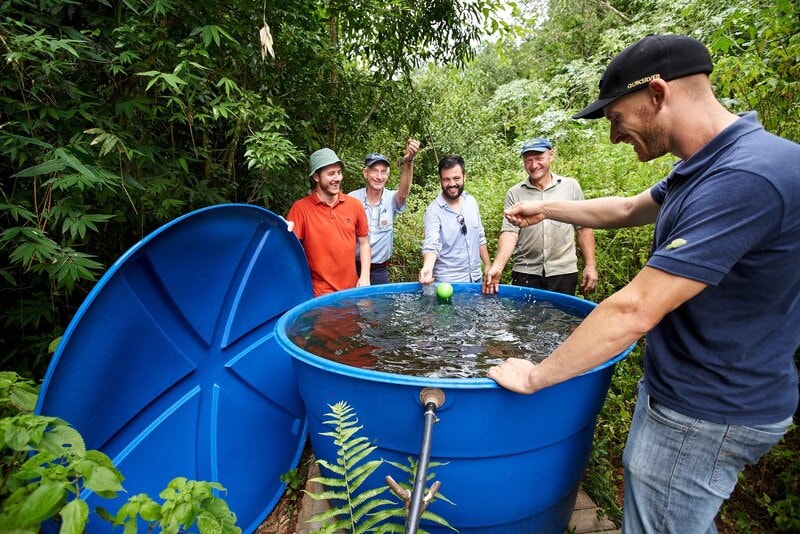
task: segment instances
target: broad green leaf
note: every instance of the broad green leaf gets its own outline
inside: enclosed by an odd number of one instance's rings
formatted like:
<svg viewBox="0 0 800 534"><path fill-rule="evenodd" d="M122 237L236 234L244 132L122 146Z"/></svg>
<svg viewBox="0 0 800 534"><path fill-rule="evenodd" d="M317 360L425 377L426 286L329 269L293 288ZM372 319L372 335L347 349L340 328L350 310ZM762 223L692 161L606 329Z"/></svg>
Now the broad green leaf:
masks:
<svg viewBox="0 0 800 534"><path fill-rule="evenodd" d="M55 154L71 168L85 176L90 177L95 177L95 173L78 160L74 155L63 149L56 149Z"/></svg>
<svg viewBox="0 0 800 534"><path fill-rule="evenodd" d="M181 91L179 85L187 85L185 81L176 75L167 73L163 73L161 77L177 92Z"/></svg>
<svg viewBox="0 0 800 534"><path fill-rule="evenodd" d="M30 495L22 504L17 515L18 523L24 526L31 526L39 524L54 515L66 498L67 491L67 487L66 483L53 482L45 482L33 491Z"/></svg>
<svg viewBox="0 0 800 534"><path fill-rule="evenodd" d="M49 451L57 455L63 455L67 452L74 457L81 457L85 455L86 451L85 444L81 435L77 430L65 424L60 424L55 426L51 426L43 436L39 446L42 450Z"/></svg>
<svg viewBox="0 0 800 534"><path fill-rule="evenodd" d="M13 450L20 451L27 450L31 437L30 432L26 428L19 426L12 426L7 429L3 437L3 440L7 446Z"/></svg>
<svg viewBox="0 0 800 534"><path fill-rule="evenodd" d="M153 500L148 498L147 501L142 503L139 510L139 514L145 521L152 522L159 520L161 516L161 507Z"/></svg>
<svg viewBox="0 0 800 534"><path fill-rule="evenodd" d="M24 384L16 384L9 390L9 401L19 412L32 413L35 408L38 397L38 387Z"/></svg>
<svg viewBox="0 0 800 534"><path fill-rule="evenodd" d="M88 521L88 517L89 511L87 503L83 499L76 498L69 502L61 509L59 514L61 518L62 522L59 530L59 534L81 534L85 531L85 527Z"/></svg>
<svg viewBox="0 0 800 534"><path fill-rule="evenodd" d="M60 344L61 340L62 340L63 336L59 336L52 340L48 346L48 351L50 354L54 354Z"/></svg>
<svg viewBox="0 0 800 534"><path fill-rule="evenodd" d="M101 466L95 466L91 471L84 481L86 488L104 496L110 493L115 493L122 490L121 477L109 468Z"/></svg>
<svg viewBox="0 0 800 534"><path fill-rule="evenodd" d="M3 136L21 141L25 145L29 144L37 146L48 149L53 149L54 147L49 143L37 138L28 137L15 134L9 132L5 132Z"/></svg>

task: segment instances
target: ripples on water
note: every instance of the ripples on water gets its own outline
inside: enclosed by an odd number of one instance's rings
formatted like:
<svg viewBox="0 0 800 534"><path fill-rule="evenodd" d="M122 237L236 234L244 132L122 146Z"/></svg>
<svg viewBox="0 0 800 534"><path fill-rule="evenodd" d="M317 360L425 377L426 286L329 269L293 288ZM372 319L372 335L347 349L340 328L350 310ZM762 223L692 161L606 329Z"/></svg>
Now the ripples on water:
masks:
<svg viewBox="0 0 800 534"><path fill-rule="evenodd" d="M469 378L484 377L488 368L510 357L525 358L535 362L540 361L565 340L584 317L579 312L560 307L548 301L535 300L532 294L519 298L508 298L469 292L454 294L451 303L441 303L433 296L417 293L378 294L367 297L343 299L331 305L314 308L300 316L288 330L288 337L299 347L313 354L348 365L390 373L425 377Z"/></svg>

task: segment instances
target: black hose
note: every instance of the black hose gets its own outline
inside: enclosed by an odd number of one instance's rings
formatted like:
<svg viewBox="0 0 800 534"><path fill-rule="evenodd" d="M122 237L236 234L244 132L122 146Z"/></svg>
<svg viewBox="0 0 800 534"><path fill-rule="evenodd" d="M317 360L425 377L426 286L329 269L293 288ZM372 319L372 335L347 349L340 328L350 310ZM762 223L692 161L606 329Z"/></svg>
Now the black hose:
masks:
<svg viewBox="0 0 800 534"><path fill-rule="evenodd" d="M438 404L429 401L425 406L425 411L424 416L425 420L421 448L413 490L409 501L411 501L405 527L405 534L416 534L420 523L423 507L430 456L431 441L433 425L437 421L435 413Z"/></svg>

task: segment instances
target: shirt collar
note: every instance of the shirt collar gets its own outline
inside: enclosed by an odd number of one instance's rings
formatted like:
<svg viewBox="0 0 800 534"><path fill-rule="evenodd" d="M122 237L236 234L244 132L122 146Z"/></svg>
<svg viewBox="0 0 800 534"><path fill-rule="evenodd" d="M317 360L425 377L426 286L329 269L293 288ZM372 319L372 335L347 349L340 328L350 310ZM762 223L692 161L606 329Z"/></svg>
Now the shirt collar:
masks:
<svg viewBox="0 0 800 534"><path fill-rule="evenodd" d="M445 199L444 196L443 192L440 191L439 194L436 199L440 208L442 208L449 207L449 205ZM470 196L468 192L464 189L461 196L466 198ZM462 201L463 203L463 198Z"/></svg>
<svg viewBox="0 0 800 534"><path fill-rule="evenodd" d="M526 176L521 185L527 188L538 191L546 191L560 184L562 178L551 171L550 176L550 183L544 189L540 189L532 184L529 176Z"/></svg>
<svg viewBox="0 0 800 534"><path fill-rule="evenodd" d="M755 112L746 112L748 113L739 114L740 118L728 126L717 135L697 152L688 159L679 161L675 165L673 169L673 174L680 176L690 176L698 172L707 165L709 160L717 153L736 141L743 136L757 130L762 129Z"/></svg>
<svg viewBox="0 0 800 534"><path fill-rule="evenodd" d="M312 198L316 201L316 204L322 204L327 206L328 205L317 193L316 188L311 194ZM337 205L342 202L344 202L344 194L340 192L337 195L337 200L333 206Z"/></svg>

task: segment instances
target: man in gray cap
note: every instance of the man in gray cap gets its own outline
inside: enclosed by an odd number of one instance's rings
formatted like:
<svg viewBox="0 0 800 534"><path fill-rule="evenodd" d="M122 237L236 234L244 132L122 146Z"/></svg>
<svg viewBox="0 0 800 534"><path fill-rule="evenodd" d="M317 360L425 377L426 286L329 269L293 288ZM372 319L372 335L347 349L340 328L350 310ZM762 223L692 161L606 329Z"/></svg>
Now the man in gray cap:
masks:
<svg viewBox="0 0 800 534"><path fill-rule="evenodd" d="M309 177L314 187L309 195L295 202L286 217L292 224L292 229L303 245L311 273L314 296L353 287L369 286L370 262L369 227L363 207L358 201L340 191L343 178L343 164L334 151L328 148L321 148L310 155ZM356 252L357 242L361 260L361 274L357 275L355 265L352 260Z"/></svg>
<svg viewBox="0 0 800 534"><path fill-rule="evenodd" d="M406 147L405 155L401 162L400 181L397 191L385 189L390 173L390 163L387 157L379 153L371 153L366 156L363 171L366 186L348 194L361 202L366 212L370 230L370 246L372 257L370 269L370 279L371 285L388 283L388 267L393 250L394 220L397 214L402 213L406 207L406 201L410 192L413 175L413 161L419 149L419 141L409 137ZM356 267L360 274L360 256L357 250L356 259Z"/></svg>
<svg viewBox="0 0 800 534"><path fill-rule="evenodd" d="M644 371L623 459L625 474L623 532L715 532L714 519L723 501L730 496L745 465L757 462L785 433L798 406L798 380L794 352L800 343L800 179L800 145L766 132L753 112L735 116L715 99L709 78L713 65L704 44L685 36L651 35L626 48L611 61L600 81L600 97L574 117L608 119L611 143L629 143L643 163L669 153L680 158L667 177L637 196L571 201L520 202L505 211L507 219L522 228L548 219L597 228L615 228L656 223L650 260L631 282L597 307L567 340L538 365L513 358L490 369L488 376L504 387L522 393L532 393L594 368L646 334Z"/></svg>
<svg viewBox="0 0 800 534"><path fill-rule="evenodd" d="M503 220L495 260L484 274L484 293L496 293L506 264L513 254L512 284L522 286L549 290L574 295L578 280L578 269L575 243L576 235L584 265L580 287L584 293L594 291L598 277L596 267L594 234L592 229L553 221L544 221L540 224L522 229ZM584 200L582 189L575 179L556 175L550 168L554 157L551 142L544 138L536 138L524 142L520 152L527 178L510 188L506 194L504 208L508 209L515 203L525 200Z"/></svg>

